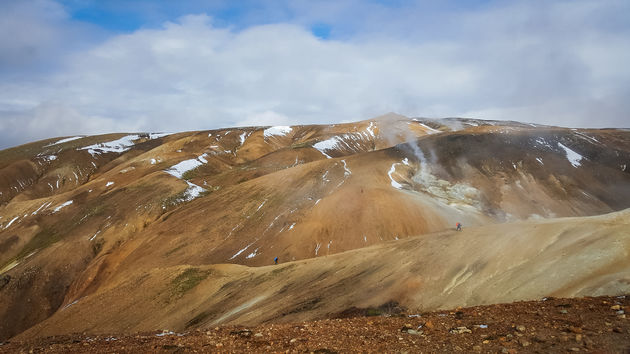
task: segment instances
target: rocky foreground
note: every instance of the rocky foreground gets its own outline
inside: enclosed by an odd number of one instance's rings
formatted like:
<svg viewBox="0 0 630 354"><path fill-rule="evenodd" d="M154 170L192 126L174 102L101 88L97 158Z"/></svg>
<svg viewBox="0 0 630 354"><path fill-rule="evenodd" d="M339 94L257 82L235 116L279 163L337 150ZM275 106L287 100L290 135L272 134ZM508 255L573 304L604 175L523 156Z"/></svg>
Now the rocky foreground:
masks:
<svg viewBox="0 0 630 354"><path fill-rule="evenodd" d="M414 313L391 304L369 309L350 309L326 320L287 324L267 324L253 327L225 326L176 334L167 330L160 333L141 333L134 335L98 335L80 334L50 337L24 342L7 342L0 344L0 352L100 353L177 352L306 352L323 353L346 352L497 352L501 353L534 352L567 352L622 353L630 351L630 323L625 312L630 306L630 299L625 296L569 299L547 298L541 300L465 308L427 313Z"/></svg>

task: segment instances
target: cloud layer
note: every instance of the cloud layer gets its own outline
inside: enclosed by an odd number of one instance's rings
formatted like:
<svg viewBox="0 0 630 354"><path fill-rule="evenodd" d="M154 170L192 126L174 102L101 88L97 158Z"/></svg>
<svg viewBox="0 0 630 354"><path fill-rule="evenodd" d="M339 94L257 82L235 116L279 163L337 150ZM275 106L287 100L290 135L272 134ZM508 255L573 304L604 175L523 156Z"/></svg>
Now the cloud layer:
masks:
<svg viewBox="0 0 630 354"><path fill-rule="evenodd" d="M411 116L471 116L488 119L505 119L570 126L615 127L630 126L628 116L630 89L630 25L626 24L630 9L626 1L513 2L508 5L489 5L473 9L437 10L428 17L427 9L410 2L395 8L362 7L351 1L312 5L293 1L292 18L282 22L235 27L217 25L219 21L206 14L189 14L155 28L143 28L127 33L107 33L91 25L72 20L62 5L42 0L0 10L0 95L0 149L46 137L119 131L180 131L243 125L320 123L365 119L391 111ZM323 40L311 33L309 25L320 22L331 23L331 38ZM354 8L364 21L347 15Z"/></svg>

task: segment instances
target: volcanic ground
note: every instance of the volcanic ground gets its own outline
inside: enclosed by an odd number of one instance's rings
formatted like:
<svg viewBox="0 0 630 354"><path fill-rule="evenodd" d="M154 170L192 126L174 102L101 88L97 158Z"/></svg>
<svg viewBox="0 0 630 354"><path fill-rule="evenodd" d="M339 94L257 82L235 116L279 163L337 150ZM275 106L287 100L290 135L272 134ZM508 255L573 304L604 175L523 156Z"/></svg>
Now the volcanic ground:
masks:
<svg viewBox="0 0 630 354"><path fill-rule="evenodd" d="M179 133L142 133L60 137L0 151L0 340L21 341L83 332L91 335L126 334L167 329L179 333L224 326L279 325L327 320L351 308L374 308L389 303L420 312L556 297L621 296L630 293L630 208L630 131L622 129L576 129L500 121L411 118L391 114L364 121L332 125L253 127ZM455 222L464 224L463 231L455 231Z"/></svg>

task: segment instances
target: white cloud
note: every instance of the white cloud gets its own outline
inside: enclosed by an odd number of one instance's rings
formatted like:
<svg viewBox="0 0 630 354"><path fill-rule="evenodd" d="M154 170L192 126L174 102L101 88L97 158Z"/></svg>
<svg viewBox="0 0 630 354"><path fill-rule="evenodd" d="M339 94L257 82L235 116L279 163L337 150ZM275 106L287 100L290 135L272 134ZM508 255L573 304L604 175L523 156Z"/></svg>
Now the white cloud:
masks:
<svg viewBox="0 0 630 354"><path fill-rule="evenodd" d="M517 119L547 124L617 126L627 125L624 114L629 110L630 72L625 63L630 61L630 43L628 25L607 23L626 7L617 0L596 2L517 2L513 4L438 15L445 25L434 29L422 24L414 26L411 16L403 16L382 35L373 37L359 35L338 40L319 40L300 24L283 23L252 26L239 31L214 26L211 18L205 15L189 15L155 29L143 29L127 34L116 35L92 46L64 52L64 67L31 78L0 81L0 127L0 148L7 146L8 125L21 140L55 135L88 134L107 131L177 131L243 125L277 125L334 122L363 119L391 111L413 116L446 116L471 115L491 119ZM63 115L65 124L50 124L50 130L38 128ZM54 102L69 113L57 113L45 102ZM313 19L300 17L297 22L311 23ZM374 21L384 21L378 14L371 13ZM398 31L409 28L409 36L402 36ZM592 120L592 114L598 115L599 122ZM17 116L25 124L16 124ZM388 9L387 16L397 14Z"/></svg>

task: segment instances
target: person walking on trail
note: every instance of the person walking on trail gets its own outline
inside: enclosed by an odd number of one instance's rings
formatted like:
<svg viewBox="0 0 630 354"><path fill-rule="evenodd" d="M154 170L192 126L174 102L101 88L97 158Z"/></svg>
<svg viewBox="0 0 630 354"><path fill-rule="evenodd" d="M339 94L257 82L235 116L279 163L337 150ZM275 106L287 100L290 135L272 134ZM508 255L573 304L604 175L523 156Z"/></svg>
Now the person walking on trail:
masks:
<svg viewBox="0 0 630 354"><path fill-rule="evenodd" d="M277 266L278 262L278 257L275 257L274 260L274 262Z"/></svg>
<svg viewBox="0 0 630 354"><path fill-rule="evenodd" d="M458 231L462 231L462 224L459 222L457 222L456 225L456 230Z"/></svg>

